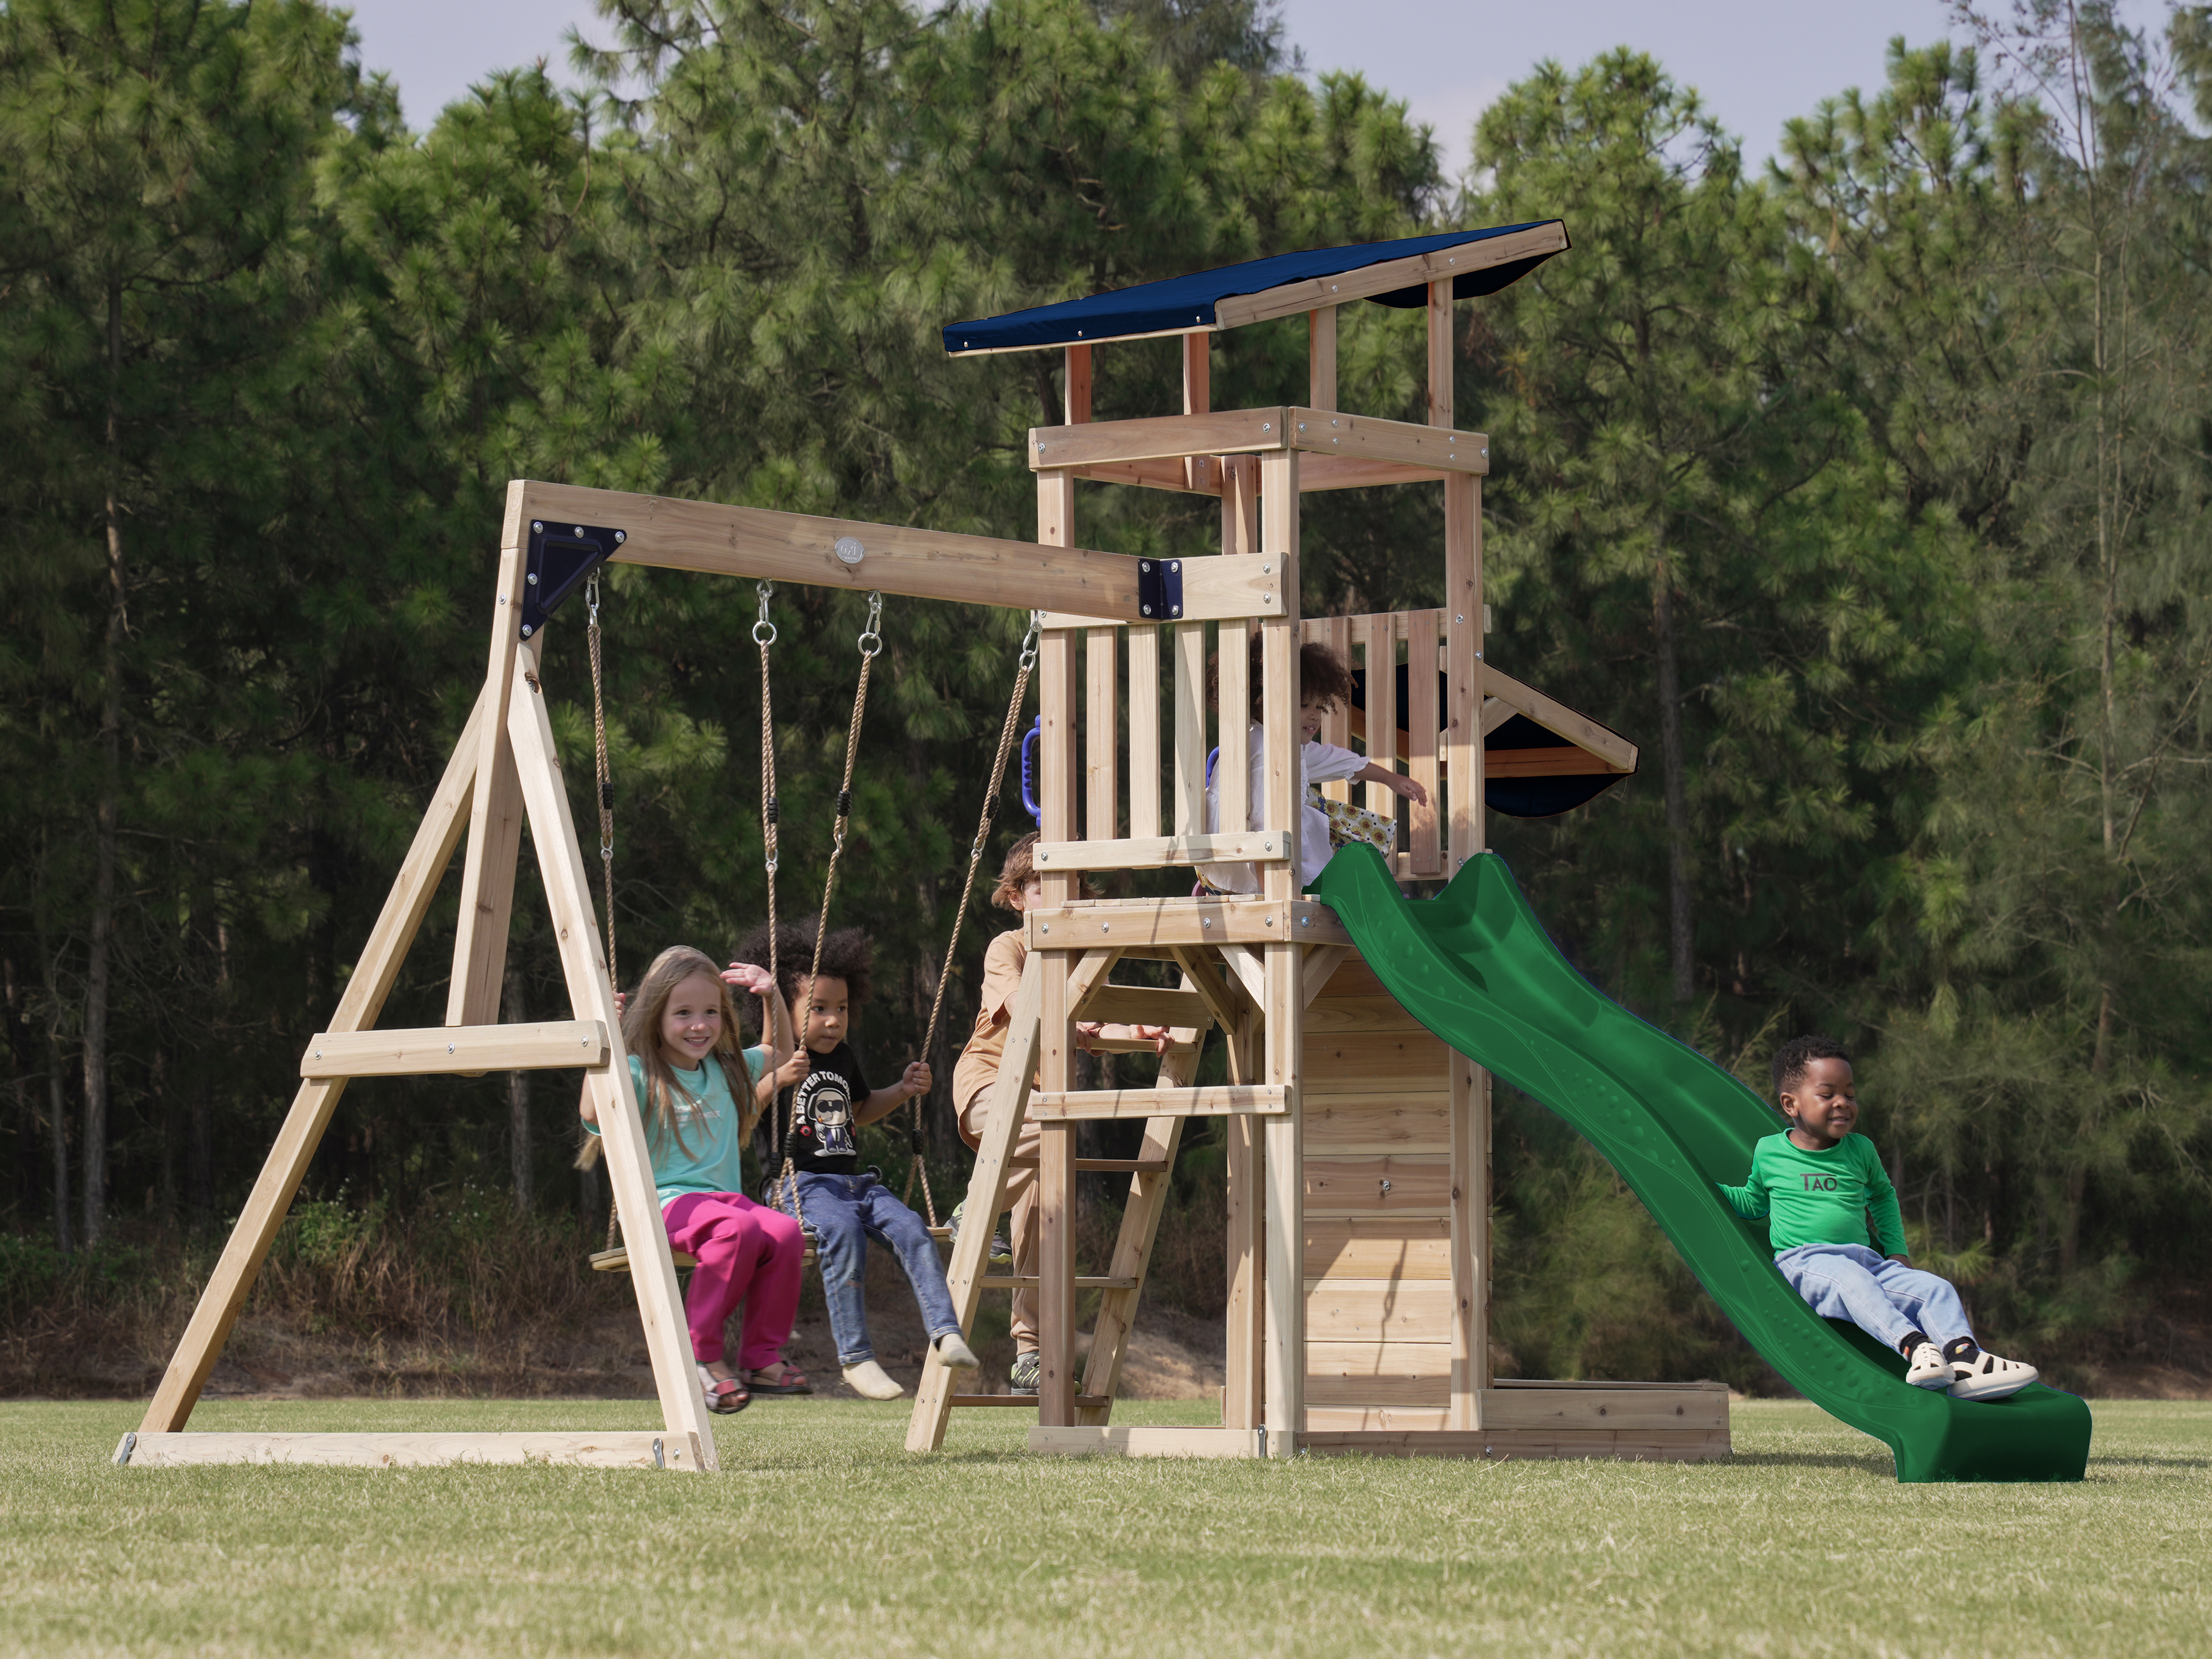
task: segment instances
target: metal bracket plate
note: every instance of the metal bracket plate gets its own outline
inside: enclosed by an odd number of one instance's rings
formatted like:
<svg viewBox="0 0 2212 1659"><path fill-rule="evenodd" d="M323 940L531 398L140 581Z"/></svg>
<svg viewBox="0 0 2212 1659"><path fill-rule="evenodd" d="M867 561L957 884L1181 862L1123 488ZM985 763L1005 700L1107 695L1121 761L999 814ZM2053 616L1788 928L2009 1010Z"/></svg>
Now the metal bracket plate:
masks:
<svg viewBox="0 0 2212 1659"><path fill-rule="evenodd" d="M1180 621L1182 614L1183 583L1180 559L1159 560L1139 559L1138 586L1140 614L1152 622Z"/></svg>
<svg viewBox="0 0 2212 1659"><path fill-rule="evenodd" d="M618 528L578 526L535 519L530 524L521 620L521 637L531 639L562 601L576 590L597 567L611 557L626 540L625 532Z"/></svg>

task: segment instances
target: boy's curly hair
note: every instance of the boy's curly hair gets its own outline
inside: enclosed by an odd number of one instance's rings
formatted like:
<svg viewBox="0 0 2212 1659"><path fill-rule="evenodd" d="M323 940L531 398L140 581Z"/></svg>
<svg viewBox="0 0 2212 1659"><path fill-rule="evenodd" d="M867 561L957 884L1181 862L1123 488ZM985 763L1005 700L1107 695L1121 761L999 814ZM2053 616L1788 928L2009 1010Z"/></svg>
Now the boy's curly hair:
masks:
<svg viewBox="0 0 2212 1659"><path fill-rule="evenodd" d="M833 930L823 939L819 971L822 975L842 980L855 1006L866 1000L872 975L872 944L864 931L855 927ZM799 987L813 961L816 923L811 920L802 925L781 924L775 930L775 964L780 991L787 1001L797 1004ZM738 944L736 959L766 968L770 959L769 927L764 923L754 928Z"/></svg>
<svg viewBox="0 0 2212 1659"><path fill-rule="evenodd" d="M1326 709L1347 705L1358 687L1351 670L1332 648L1316 641L1302 643L1297 659L1297 684L1293 688L1293 702L1316 701ZM1263 718L1263 638L1255 631L1249 640L1249 681L1251 719L1256 721ZM1208 661L1208 691L1217 706L1219 701L1219 656L1218 651Z"/></svg>
<svg viewBox="0 0 2212 1659"><path fill-rule="evenodd" d="M1012 911L1017 909L1017 901L1036 873L1033 851L1042 836L1033 830L1018 838L1007 851L1002 867L989 896L992 905ZM1079 897L1090 898L1100 897L1100 890L1085 878L1079 878Z"/></svg>
<svg viewBox="0 0 2212 1659"><path fill-rule="evenodd" d="M1852 1064L1852 1056L1843 1045L1820 1035L1803 1035L1790 1040L1778 1049L1771 1062L1771 1073L1772 1086L1778 1099L1782 1093L1794 1090L1811 1061L1822 1059L1840 1059L1847 1065Z"/></svg>

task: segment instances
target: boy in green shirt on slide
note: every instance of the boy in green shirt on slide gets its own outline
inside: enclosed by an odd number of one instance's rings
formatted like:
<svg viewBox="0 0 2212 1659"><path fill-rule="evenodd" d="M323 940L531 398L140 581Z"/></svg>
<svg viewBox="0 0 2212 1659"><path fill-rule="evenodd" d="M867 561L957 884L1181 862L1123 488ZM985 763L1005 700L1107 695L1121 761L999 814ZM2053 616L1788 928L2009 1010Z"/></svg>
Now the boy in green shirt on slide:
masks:
<svg viewBox="0 0 2212 1659"><path fill-rule="evenodd" d="M2039 1379L2036 1368L1987 1353L1975 1342L1957 1291L1947 1280L1910 1267L1897 1195L1869 1140L1853 1133L1858 1110L1850 1055L1840 1045L1820 1036L1800 1036L1783 1045L1772 1061L1773 1086L1790 1129L1756 1142L1748 1182L1719 1188L1739 1214L1751 1219L1770 1217L1775 1265L1792 1287L1822 1316L1846 1320L1894 1346L1910 1361L1906 1382L1965 1399L1995 1400L2016 1393ZM1881 1255L1867 1247L1869 1216Z"/></svg>

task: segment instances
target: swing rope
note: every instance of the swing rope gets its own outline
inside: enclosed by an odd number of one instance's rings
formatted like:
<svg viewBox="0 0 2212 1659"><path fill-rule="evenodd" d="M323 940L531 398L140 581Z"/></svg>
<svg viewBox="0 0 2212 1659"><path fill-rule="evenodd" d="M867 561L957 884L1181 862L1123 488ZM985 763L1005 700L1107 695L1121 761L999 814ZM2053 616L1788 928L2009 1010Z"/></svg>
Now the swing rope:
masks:
<svg viewBox="0 0 2212 1659"><path fill-rule="evenodd" d="M824 881L806 988L806 1009L796 1032L797 1048L805 1050L811 1026L814 982L818 972L838 866L847 838L852 801L852 783L873 661L884 647L879 629L883 595L871 592L866 623L857 641L860 662L833 830L832 846ZM798 1131L798 1088L792 1091L778 1186L787 1196L784 1206L793 1218L800 1216L794 1165L790 1143ZM771 940L775 938L771 909Z"/></svg>
<svg viewBox="0 0 2212 1659"><path fill-rule="evenodd" d="M774 584L764 580L757 583L758 611L751 635L759 653L761 695L760 765L769 952L768 969L777 1001L781 1001L775 878L780 862L778 820L779 811L772 708L772 680L770 649L779 635L769 615ZM771 1109L769 1119L772 1157L780 1163L786 1162L781 1117ZM775 1022L773 1005L763 999L763 1042L773 1047ZM794 1208L792 1218L799 1219Z"/></svg>
<svg viewBox="0 0 2212 1659"><path fill-rule="evenodd" d="M951 973L970 902L975 881L999 808L1005 769L1018 731L1020 713L1036 662L1044 611L1033 609L1020 649L1018 676L1009 702L960 891L959 900L933 1000L921 1051L925 1060L933 1053ZM921 1103L918 1097L911 1105L910 1142L915 1158L905 1190L910 1194L918 1172L932 1228L938 1224L923 1155Z"/></svg>
<svg viewBox="0 0 2212 1659"><path fill-rule="evenodd" d="M605 920L606 967L611 990L619 990L616 950L617 934L612 880L613 842L613 797L604 706L603 644L599 577L595 571L587 580L586 595L588 614L586 635L592 685L596 788L600 829ZM611 1185L605 1249L615 1249L619 1239L620 1220L618 1203ZM587 1168L597 1162L601 1143L595 1136L587 1139L578 1163Z"/></svg>

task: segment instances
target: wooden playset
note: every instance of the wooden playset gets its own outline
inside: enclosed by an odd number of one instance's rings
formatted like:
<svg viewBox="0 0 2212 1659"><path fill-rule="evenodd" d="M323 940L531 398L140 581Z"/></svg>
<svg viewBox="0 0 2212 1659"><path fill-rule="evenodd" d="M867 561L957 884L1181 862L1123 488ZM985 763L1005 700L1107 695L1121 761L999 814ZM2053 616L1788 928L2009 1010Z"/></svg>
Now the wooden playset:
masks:
<svg viewBox="0 0 2212 1659"><path fill-rule="evenodd" d="M538 672L547 617L604 561L1044 611L1036 678L1042 903L1024 917L1030 954L968 1199L969 1217L995 1217L1024 1117L1043 1129L1037 1281L1043 1379L1038 1395L959 1394L933 1352L924 1368L907 1444L941 1445L951 1411L966 1406L1033 1409L1032 1449L1281 1457L1302 1450L1698 1459L1728 1449L1727 1396L1718 1387L1500 1382L1490 1375L1489 1084L1485 1072L1424 1030L1382 988L1333 914L1297 886L1297 653L1302 637L1329 641L1364 677L1363 706L1333 715L1328 740L1398 759L1427 787L1431 804L1410 811L1395 874L1404 883L1443 882L1485 846L1485 804L1525 784L1571 805L1634 769L1636 750L1484 660L1480 485L1487 440L1454 428L1451 363L1455 300L1494 292L1569 246L1557 221L1286 255L945 331L952 354L1054 349L1065 356L1065 422L1030 434L1039 508L1034 544L528 482L510 484L484 688L327 1030L308 1045L302 1086L141 1428L117 1454L136 1465L265 1460L377 1464L536 1459L677 1468L716 1467L626 1056ZM187 1419L350 1078L581 1066L597 1109L665 1425L655 1431L416 1436L196 1434ZM1219 1427L1116 1427L1110 1410L1173 1163L1193 1117L1226 1121L1230 1186L1228 1370ZM1344 488L1441 484L1444 498L1441 608L1360 617L1301 618L1297 560L1304 494ZM1337 408L1336 307L1359 299L1426 309L1429 422L1390 422ZM1077 546L1079 480L1216 495L1222 503L1219 556L1151 561ZM531 1025L497 1023L521 825L538 851L574 1018ZM1304 314L1311 343L1306 405L1214 410L1208 397L1212 333ZM412 1031L374 1023L453 854L467 840L446 1024ZM1091 353L1097 344L1180 337L1181 413L1114 422L1090 419ZM1074 1021L1166 1024L1174 1043L1148 1086L1075 1087ZM1233 860L1257 867L1257 896L1079 897L1085 872L1176 870ZM1074 1176L1086 1168L1127 1175L1128 1196L1112 1259L1086 1276L1074 1258ZM1220 708L1211 720L1207 662L1214 648L1258 634L1261 828L1248 830L1245 648L1218 648ZM953 1247L948 1277L964 1328L982 1292L1015 1282L987 1264L989 1224L966 1227ZM1134 1158L1085 1160L1073 1127L1088 1119L1139 1120L1143 1136ZM1115 983L1122 958L1171 963L1176 988ZM1218 1027L1227 1082L1195 1083L1207 1034ZM1085 1291L1100 1293L1079 1379L1076 1318ZM1219 830L1207 826L1209 746L1218 746ZM1372 785L1370 809L1395 817L1399 803Z"/></svg>

